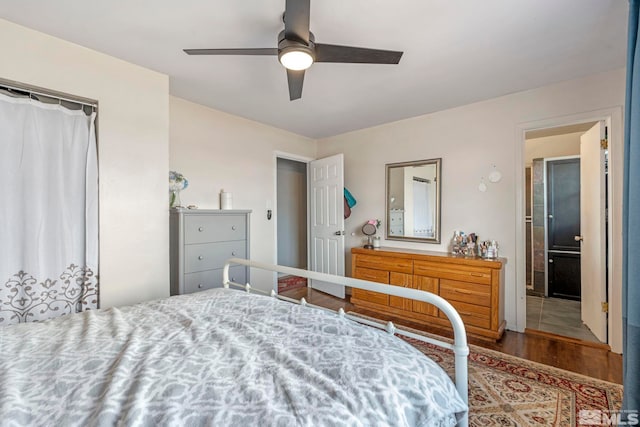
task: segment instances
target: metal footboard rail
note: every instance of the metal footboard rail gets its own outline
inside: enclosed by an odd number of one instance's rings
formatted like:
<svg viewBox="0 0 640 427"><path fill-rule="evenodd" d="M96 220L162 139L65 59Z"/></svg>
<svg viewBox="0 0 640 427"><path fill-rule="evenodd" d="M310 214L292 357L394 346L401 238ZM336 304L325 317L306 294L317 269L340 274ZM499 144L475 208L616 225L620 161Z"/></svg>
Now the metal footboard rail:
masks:
<svg viewBox="0 0 640 427"><path fill-rule="evenodd" d="M453 351L455 359L455 379L456 389L464 401L468 406L468 359L469 349L464 325L460 316L452 305L440 296L424 291L396 286L385 285L354 278L332 275L323 273L235 258L226 261L223 272L223 284L225 288L232 286L244 289L248 292L254 292L272 296L290 302L300 304L336 313L333 310L307 303L305 299L298 300L278 295L273 289L270 293L253 288L248 284L240 284L229 281L229 269L231 264L237 264L269 271L287 274L385 294L428 303L434 305L446 315L452 325L454 336L453 344L410 332L402 329L396 329L392 322L383 323L347 314L341 308L337 313L354 321L385 330L391 334L395 333L445 348ZM458 426L468 427L468 412L462 419L458 420Z"/></svg>

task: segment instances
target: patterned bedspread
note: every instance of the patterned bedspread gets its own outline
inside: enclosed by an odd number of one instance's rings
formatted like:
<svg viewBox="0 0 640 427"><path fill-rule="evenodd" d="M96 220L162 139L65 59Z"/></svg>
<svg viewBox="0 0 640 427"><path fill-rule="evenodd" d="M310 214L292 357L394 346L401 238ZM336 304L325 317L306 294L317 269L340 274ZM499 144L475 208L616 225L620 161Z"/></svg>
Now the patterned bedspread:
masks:
<svg viewBox="0 0 640 427"><path fill-rule="evenodd" d="M140 425L278 426L394 426L398 425L445 426L455 425L455 413L466 410L451 381L439 366L405 342L384 332L361 325L327 312L233 290L218 289L125 307L83 312L40 323L22 324L0 328L0 426Z"/></svg>

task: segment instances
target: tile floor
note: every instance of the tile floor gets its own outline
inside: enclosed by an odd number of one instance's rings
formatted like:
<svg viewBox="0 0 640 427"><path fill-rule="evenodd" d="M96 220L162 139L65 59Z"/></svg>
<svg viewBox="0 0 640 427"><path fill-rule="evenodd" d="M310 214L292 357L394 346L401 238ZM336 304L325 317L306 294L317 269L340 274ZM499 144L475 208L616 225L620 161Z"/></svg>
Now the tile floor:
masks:
<svg viewBox="0 0 640 427"><path fill-rule="evenodd" d="M580 302L556 298L548 298L532 296L527 296L527 328L534 329L588 341L596 342L600 342L595 336L581 321Z"/></svg>

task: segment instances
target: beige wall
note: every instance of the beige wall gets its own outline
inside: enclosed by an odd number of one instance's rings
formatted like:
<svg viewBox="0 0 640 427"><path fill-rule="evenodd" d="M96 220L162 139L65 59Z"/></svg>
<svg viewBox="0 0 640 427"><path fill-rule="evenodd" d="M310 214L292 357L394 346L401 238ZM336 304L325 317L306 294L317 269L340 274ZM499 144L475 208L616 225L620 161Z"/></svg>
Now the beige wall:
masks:
<svg viewBox="0 0 640 427"><path fill-rule="evenodd" d="M516 280L516 265L521 262L516 217L520 200L523 161L522 130L529 123L579 115L624 104L624 69L608 72L317 141L168 96L168 77L131 64L31 30L0 20L0 77L99 101L100 231L102 306L121 305L168 295L168 250L167 169L180 170L190 181L190 188L182 194L182 202L205 208L219 208L218 193L222 188L233 193L235 208L252 209L251 234L251 258L261 261L275 262L275 220L266 220L266 209L275 205L275 151L308 158L323 157L338 153L345 154L345 183L359 202L346 222L347 248L361 245L360 226L369 218L385 219L384 163L443 157L442 200L442 244L434 245L389 241L384 245L446 251L453 230L460 229L500 242L500 254L508 259L506 270L506 317L510 328L514 328L519 304ZM501 182L488 185L488 192L478 192L478 184L491 170L493 164L504 174ZM620 201L620 183L614 175L614 197ZM269 283L267 275L254 275L255 283ZM619 161L615 153L620 147L612 147L612 170ZM620 140L622 129L612 129L613 141ZM614 287L618 286L619 268L614 269ZM619 225L614 225L614 239L619 239ZM612 212L615 224L621 212ZM614 246L614 264L619 257ZM619 211L620 202L611 203Z"/></svg>
<svg viewBox="0 0 640 427"><path fill-rule="evenodd" d="M580 137L584 132L566 134L536 138L526 140L525 151L525 165L531 166L533 159L540 158L547 158L568 156L580 154Z"/></svg>
<svg viewBox="0 0 640 427"><path fill-rule="evenodd" d="M168 128L169 120L168 97L168 77L123 61L5 21L0 19L0 78L11 80L97 100L99 104L98 126L100 197L100 277L102 307L128 304L169 295L167 182L168 160Z"/></svg>
<svg viewBox="0 0 640 427"><path fill-rule="evenodd" d="M516 329L517 307L522 305L524 296L518 293L516 281L516 265L524 262L523 243L515 241L520 222L516 218L522 190L517 183L522 180L524 158L521 128L524 124L549 118L563 117L624 104L624 69L614 71L502 97L325 139L318 142L318 158L344 152L345 166L345 185L359 202L346 222L347 248L363 244L359 228L369 218L385 218L385 163L442 157L442 243L438 245L391 241L382 242L387 246L446 251L454 229L477 233L481 239L496 239L500 246L500 255L507 258L506 273L506 318L510 329ZM496 184L486 181L494 164L502 173L502 180ZM477 190L481 177L485 178L488 188L484 193Z"/></svg>
<svg viewBox="0 0 640 427"><path fill-rule="evenodd" d="M275 264L277 251L275 243L276 224L275 217L268 221L266 215L267 206L275 210L276 161L275 152L283 152L310 158L315 156L315 144L313 140L266 125L215 110L175 97L170 97L170 169L181 172L189 181L189 188L181 193L182 205L194 204L201 208L219 209L219 193L221 189L232 193L234 209L252 209L250 231L251 235L250 254L253 260ZM251 271L251 285L270 290L274 275L261 271Z"/></svg>

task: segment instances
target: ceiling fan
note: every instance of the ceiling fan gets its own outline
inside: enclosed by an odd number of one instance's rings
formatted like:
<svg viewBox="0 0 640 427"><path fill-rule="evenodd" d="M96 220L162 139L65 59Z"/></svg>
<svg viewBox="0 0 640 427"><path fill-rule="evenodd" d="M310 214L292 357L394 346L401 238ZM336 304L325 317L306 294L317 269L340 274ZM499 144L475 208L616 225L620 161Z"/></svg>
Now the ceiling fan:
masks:
<svg viewBox="0 0 640 427"><path fill-rule="evenodd" d="M283 17L285 29L278 34L278 48L199 49L184 49L185 54L194 55L277 55L280 62L287 70L287 74L290 100L301 99L305 70L315 62L352 63L387 64L398 64L403 53L404 52L315 43L314 35L309 30L310 0L286 0L285 10Z"/></svg>

